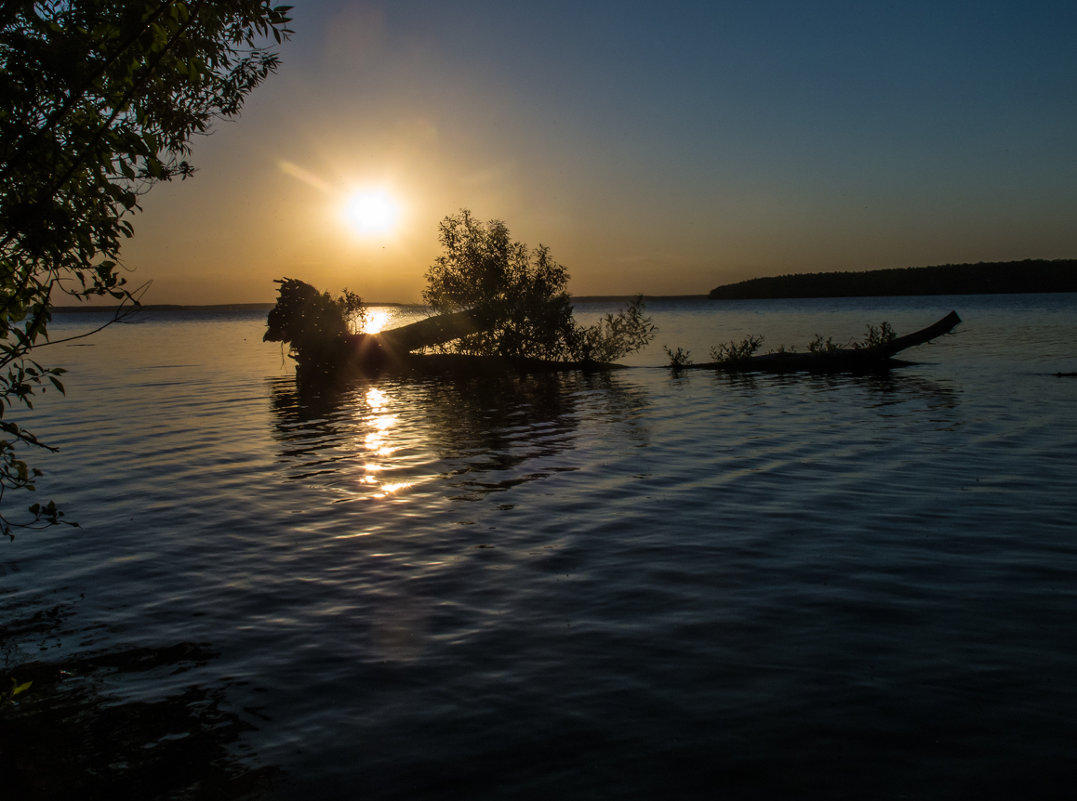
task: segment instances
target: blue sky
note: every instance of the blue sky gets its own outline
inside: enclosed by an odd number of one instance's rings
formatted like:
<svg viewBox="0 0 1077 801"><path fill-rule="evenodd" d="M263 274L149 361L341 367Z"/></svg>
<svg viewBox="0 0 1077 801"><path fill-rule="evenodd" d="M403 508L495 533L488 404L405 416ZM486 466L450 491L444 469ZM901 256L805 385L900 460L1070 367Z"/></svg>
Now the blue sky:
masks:
<svg viewBox="0 0 1077 801"><path fill-rule="evenodd" d="M572 275L571 290L578 294L702 294L718 284L759 275L837 269L863 269L986 260L1077 257L1077 4L1070 2L934 2L930 3L798 2L370 2L298 1L281 71L253 95L242 117L195 144L194 160L202 169L193 181L157 188L147 196L127 257L136 282L153 279L150 302L222 302L271 300L275 276L299 277L333 291L346 286L373 300L417 300L437 247L437 221L465 206L483 218L504 219L519 240L547 244ZM376 235L359 235L340 220L339 209L349 191L369 187L387 190L400 205L399 223Z"/></svg>

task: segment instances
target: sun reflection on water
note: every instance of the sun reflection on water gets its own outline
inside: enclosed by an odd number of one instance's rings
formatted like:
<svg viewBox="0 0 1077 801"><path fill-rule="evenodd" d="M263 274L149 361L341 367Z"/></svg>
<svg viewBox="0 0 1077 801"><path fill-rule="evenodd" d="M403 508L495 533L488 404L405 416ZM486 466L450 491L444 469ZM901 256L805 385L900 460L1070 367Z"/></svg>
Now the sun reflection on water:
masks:
<svg viewBox="0 0 1077 801"><path fill-rule="evenodd" d="M377 309L368 312L363 325L363 333L372 334L381 332L389 322L390 316L389 312L382 309Z"/></svg>
<svg viewBox="0 0 1077 801"><path fill-rule="evenodd" d="M382 485L383 496L393 494L401 490L408 488L412 486L412 482L396 482L394 483L387 483Z"/></svg>
<svg viewBox="0 0 1077 801"><path fill-rule="evenodd" d="M372 415L367 422L370 427L363 440L364 446L371 456L387 459L398 449L392 445L393 428L400 422L397 416L387 412L389 400L383 391L375 387L370 387L364 397L367 406ZM413 481L382 481L379 475L387 466L373 459L364 464L364 473L359 482L366 487L379 489L373 497L386 497L397 493L413 485Z"/></svg>

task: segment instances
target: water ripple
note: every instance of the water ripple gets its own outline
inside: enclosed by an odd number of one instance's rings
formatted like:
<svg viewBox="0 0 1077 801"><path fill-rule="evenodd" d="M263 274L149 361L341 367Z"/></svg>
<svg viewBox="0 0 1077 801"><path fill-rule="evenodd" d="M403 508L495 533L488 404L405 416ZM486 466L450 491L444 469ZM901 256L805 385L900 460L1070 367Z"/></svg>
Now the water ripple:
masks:
<svg viewBox="0 0 1077 801"><path fill-rule="evenodd" d="M666 797L676 776L679 797L996 798L1069 793L1077 701L1070 678L1077 666L1069 624L1077 607L1073 480L1077 439L1074 386L1039 373L1065 363L1077 316L1045 304L1041 317L1018 329L1006 308L969 298L958 303L968 331L931 346L932 362L884 376L737 376L645 370L481 380L356 381L321 390L302 386L261 343L258 318L149 323L71 354L69 397L46 399L34 427L62 451L46 460L42 491L63 498L83 527L21 535L0 567L7 665L31 664L84 665L103 690L77 700L88 713L163 699L174 721L204 734L220 721L227 736L175 754L216 759L241 741L246 768L222 760L218 779L247 776L256 791L275 775L279 795L298 798ZM764 323L787 343L887 316L900 330L931 316L920 298L772 306L689 306L658 321L671 339L696 351ZM177 731L145 728L151 751Z"/></svg>

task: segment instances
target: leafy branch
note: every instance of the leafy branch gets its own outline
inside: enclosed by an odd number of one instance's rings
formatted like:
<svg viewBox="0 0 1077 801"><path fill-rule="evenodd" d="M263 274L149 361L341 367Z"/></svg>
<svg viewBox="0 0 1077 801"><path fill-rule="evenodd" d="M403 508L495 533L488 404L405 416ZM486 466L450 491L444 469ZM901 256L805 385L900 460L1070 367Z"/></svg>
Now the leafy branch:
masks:
<svg viewBox="0 0 1077 801"><path fill-rule="evenodd" d="M445 351L466 354L606 364L640 349L652 341L656 328L644 313L645 305L641 295L616 314L609 314L590 326L580 326L573 317L573 307L567 289L569 274L565 267L553 259L546 245L533 248L512 239L505 222L496 219L483 224L467 210L446 217L439 226L439 237L444 250L427 272L427 287L422 294L425 301L439 314L474 309L493 324L439 347Z"/></svg>
<svg viewBox="0 0 1077 801"><path fill-rule="evenodd" d="M33 491L40 472L28 466L16 451L21 446L47 447L19 425L2 417L13 405L32 409L33 396L50 388L63 393L60 368L46 368L30 356L36 348L61 341L47 338L55 295L65 294L79 300L102 296L119 302L112 323L138 305L138 293L128 290L120 256L121 244L134 233L129 217L141 209L137 200L157 182L192 176L194 169L187 160L193 136L207 132L213 120L237 116L247 95L279 66L279 58L268 40L279 44L290 35L288 6L272 6L268 0L140 0L53 0L2 4L0 8L0 230L0 478L0 503L13 490ZM50 502L30 505L30 525L62 523L62 513ZM12 521L0 510L0 532L12 537Z"/></svg>

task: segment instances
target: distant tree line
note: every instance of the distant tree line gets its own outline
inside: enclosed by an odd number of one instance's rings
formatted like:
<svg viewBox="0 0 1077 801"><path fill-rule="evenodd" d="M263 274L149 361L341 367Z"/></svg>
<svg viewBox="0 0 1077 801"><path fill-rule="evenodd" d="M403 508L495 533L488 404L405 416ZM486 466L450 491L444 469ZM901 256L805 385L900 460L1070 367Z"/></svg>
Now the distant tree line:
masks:
<svg viewBox="0 0 1077 801"><path fill-rule="evenodd" d="M861 272L833 272L796 274L752 279L715 288L708 295L713 299L743 299L972 294L1077 292L1077 260L1063 260L1031 260L873 270Z"/></svg>

